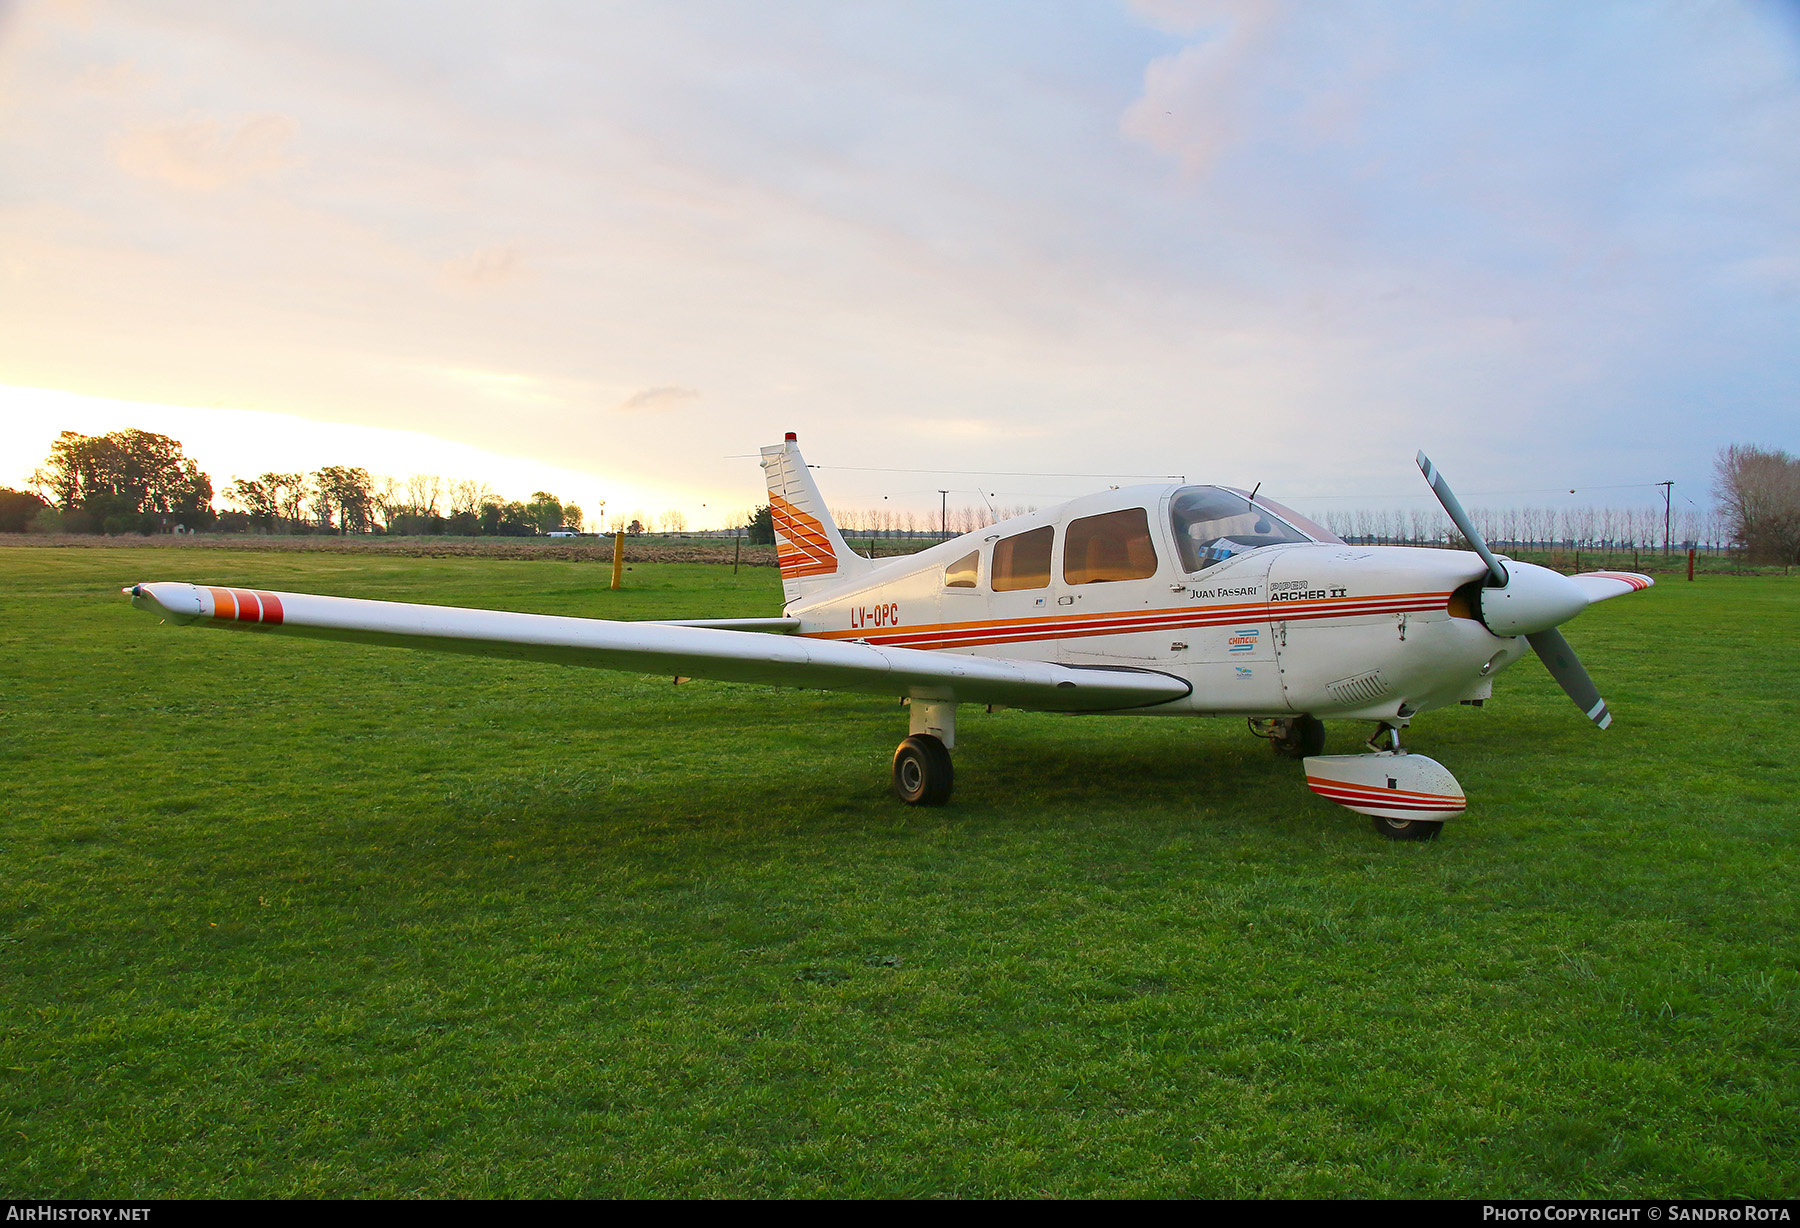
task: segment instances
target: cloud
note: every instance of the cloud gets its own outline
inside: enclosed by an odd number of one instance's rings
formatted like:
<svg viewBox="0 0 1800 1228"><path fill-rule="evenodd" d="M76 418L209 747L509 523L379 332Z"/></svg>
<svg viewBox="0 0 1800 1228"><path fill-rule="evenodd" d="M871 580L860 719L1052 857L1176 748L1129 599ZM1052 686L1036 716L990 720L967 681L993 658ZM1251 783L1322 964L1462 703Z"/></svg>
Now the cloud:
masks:
<svg viewBox="0 0 1800 1228"><path fill-rule="evenodd" d="M233 127L197 114L180 121L134 126L114 143L113 152L120 167L135 177L158 181L189 191L208 192L284 168L292 163L287 151L296 127L285 115L262 114L247 117Z"/></svg>
<svg viewBox="0 0 1800 1228"><path fill-rule="evenodd" d="M109 64L90 64L79 73L74 82L75 88L99 95L121 96L141 92L156 83L156 75L142 71L133 61L125 60Z"/></svg>
<svg viewBox="0 0 1800 1228"><path fill-rule="evenodd" d="M628 397L616 407L622 411L643 411L660 412L672 410L698 398L700 394L696 389L678 386L658 386L639 390Z"/></svg>
<svg viewBox="0 0 1800 1228"><path fill-rule="evenodd" d="M1205 174L1223 149L1255 128L1255 117L1248 115L1242 101L1269 72L1271 60L1280 58L1276 44L1283 30L1285 14L1279 4L1194 3L1190 0L1142 0L1133 7L1150 23L1164 29L1203 36L1176 54L1154 60L1146 69L1144 94L1124 113L1120 129L1125 136L1177 159L1189 174Z"/></svg>
<svg viewBox="0 0 1800 1228"><path fill-rule="evenodd" d="M1168 0L1062 7L1042 22L995 3L855 6L827 18L804 0L753 6L620 0L600 18L565 0L449 9L424 27L403 3L97 9L85 28L24 5L0 57L8 106L0 162L19 169L0 194L0 380L171 402L245 404L449 433L563 460L631 455L635 469L728 488L758 475L732 456L794 427L820 462L1028 470L1180 468L1289 476L1290 489L1346 490L1344 471L1403 478L1414 447L1481 455L1485 485L1522 485L1554 430L1572 485L1623 472L1687 481L1719 441L1781 438L1800 387L1800 111L1791 20L1755 3L1659 6ZM121 167L166 190L121 192ZM868 422L916 422L927 429L872 434Z"/></svg>
<svg viewBox="0 0 1800 1228"><path fill-rule="evenodd" d="M445 263L442 269L442 280L452 287L480 290L491 289L517 280L529 273L517 244L508 243L477 250Z"/></svg>

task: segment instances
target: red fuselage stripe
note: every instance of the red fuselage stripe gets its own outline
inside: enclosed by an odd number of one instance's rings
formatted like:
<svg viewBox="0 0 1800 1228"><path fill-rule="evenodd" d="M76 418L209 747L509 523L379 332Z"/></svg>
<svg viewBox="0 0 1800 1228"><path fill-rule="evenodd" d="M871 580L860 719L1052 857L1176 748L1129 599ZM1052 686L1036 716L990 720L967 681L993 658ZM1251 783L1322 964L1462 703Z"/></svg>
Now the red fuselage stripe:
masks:
<svg viewBox="0 0 1800 1228"><path fill-rule="evenodd" d="M802 633L815 638L864 640L870 644L927 648L961 647L1062 638L1077 638L1270 621L1296 621L1433 611L1447 608L1449 593L1429 593L1306 602L1170 609L1091 616L1075 615L1045 615L1034 618L920 626L878 635L861 634L853 630Z"/></svg>

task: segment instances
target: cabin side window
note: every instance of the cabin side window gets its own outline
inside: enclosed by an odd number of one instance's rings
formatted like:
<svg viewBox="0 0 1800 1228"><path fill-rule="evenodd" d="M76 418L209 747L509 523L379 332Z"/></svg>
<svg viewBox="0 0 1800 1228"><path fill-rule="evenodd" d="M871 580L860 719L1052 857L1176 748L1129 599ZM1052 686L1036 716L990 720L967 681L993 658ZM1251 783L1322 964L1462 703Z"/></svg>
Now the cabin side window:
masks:
<svg viewBox="0 0 1800 1228"><path fill-rule="evenodd" d="M1064 580L1071 585L1149 578L1156 573L1157 563L1145 508L1129 508L1074 520L1067 526L1064 549Z"/></svg>
<svg viewBox="0 0 1800 1228"><path fill-rule="evenodd" d="M991 583L995 592L1043 588L1049 585L1051 570L1051 557L1054 531L1052 526L1045 526L996 542L993 551Z"/></svg>
<svg viewBox="0 0 1800 1228"><path fill-rule="evenodd" d="M971 553L952 563L945 569L943 583L945 588L975 588L978 582L979 562L979 551Z"/></svg>

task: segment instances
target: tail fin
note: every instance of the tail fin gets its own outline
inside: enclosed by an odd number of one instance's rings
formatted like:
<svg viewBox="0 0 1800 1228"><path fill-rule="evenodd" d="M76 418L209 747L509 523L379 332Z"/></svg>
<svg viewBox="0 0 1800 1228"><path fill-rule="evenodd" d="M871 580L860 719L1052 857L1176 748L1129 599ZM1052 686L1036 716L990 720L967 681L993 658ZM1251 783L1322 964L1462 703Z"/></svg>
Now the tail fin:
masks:
<svg viewBox="0 0 1800 1228"><path fill-rule="evenodd" d="M850 550L826 507L797 446L796 434L789 432L784 443L760 449L766 477L785 600L792 602L823 582L861 574L870 569L870 561Z"/></svg>

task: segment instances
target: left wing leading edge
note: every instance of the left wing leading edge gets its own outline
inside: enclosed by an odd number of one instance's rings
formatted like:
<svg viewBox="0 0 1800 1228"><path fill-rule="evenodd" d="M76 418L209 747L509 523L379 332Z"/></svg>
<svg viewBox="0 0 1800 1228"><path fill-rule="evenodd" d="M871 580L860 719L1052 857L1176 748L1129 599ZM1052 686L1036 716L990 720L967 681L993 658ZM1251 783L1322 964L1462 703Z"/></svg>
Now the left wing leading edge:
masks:
<svg viewBox="0 0 1800 1228"><path fill-rule="evenodd" d="M696 626L592 619L158 582L126 588L134 607L161 614L167 621L324 639L659 674L1073 712L1146 707L1184 698L1192 689L1184 679L1148 670L1065 666Z"/></svg>

